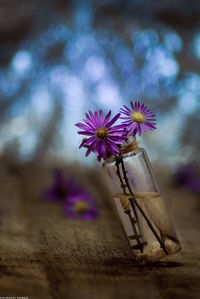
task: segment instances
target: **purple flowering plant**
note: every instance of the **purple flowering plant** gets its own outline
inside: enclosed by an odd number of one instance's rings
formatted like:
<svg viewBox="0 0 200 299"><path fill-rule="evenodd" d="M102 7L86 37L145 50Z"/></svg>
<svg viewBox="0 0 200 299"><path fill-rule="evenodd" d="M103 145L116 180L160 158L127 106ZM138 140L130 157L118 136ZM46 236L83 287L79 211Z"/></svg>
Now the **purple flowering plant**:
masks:
<svg viewBox="0 0 200 299"><path fill-rule="evenodd" d="M76 193L79 192L80 187L76 184L74 179L72 177L66 178L61 170L57 169L53 171L53 180L52 184L48 189L44 191L44 198L48 200L49 201L61 202L65 201L68 195L72 193Z"/></svg>
<svg viewBox="0 0 200 299"><path fill-rule="evenodd" d="M77 180L73 176L66 177L61 170L58 169L53 172L53 181L51 185L48 189L44 191L43 196L48 201L60 203L64 208L64 213L68 219L87 220L91 220L95 219L98 215L98 210L95 202L93 198L90 193L77 183Z"/></svg>
<svg viewBox="0 0 200 299"><path fill-rule="evenodd" d="M64 208L66 216L71 219L88 220L88 221L92 220L97 217L98 213L98 212L97 208L93 199L89 193L83 191L79 193L75 193L70 195L65 203Z"/></svg>
<svg viewBox="0 0 200 299"><path fill-rule="evenodd" d="M186 165L181 165L175 170L173 178L174 178L174 182L176 186L182 186L189 190L189 191L200 194L200 179L198 171L198 168L194 165L196 164L184 164Z"/></svg>
<svg viewBox="0 0 200 299"><path fill-rule="evenodd" d="M115 116L111 119L111 110L105 117L101 109L100 111L93 113L90 111L86 114L86 118L83 123L80 122L75 125L81 130L78 133L88 137L86 140L85 138L79 147L87 147L86 157L92 152L94 152L98 158L100 162L101 158L106 159L107 155L110 154L117 155L119 152L119 146L125 142L126 134L125 130L123 125L113 125L120 117L120 113Z"/></svg>
<svg viewBox="0 0 200 299"><path fill-rule="evenodd" d="M93 113L90 111L86 113L86 117L83 122L79 122L75 124L79 129L78 133L85 136L79 148L83 147L87 149L86 156L87 156L92 152L96 155L99 161L103 158L104 160L112 155L117 156L119 155L124 144L128 141L128 137L132 136L141 135L142 133L150 131L156 129L156 123L155 114L148 108L137 100L134 104L131 100L130 107L124 106L120 109L120 113L111 118L111 111L109 111L107 115L103 114L102 110L97 111ZM117 125L115 123L120 119L124 120L121 123Z"/></svg>
<svg viewBox="0 0 200 299"><path fill-rule="evenodd" d="M135 135L138 133L140 135L145 132L156 129L156 123L155 114L143 104L137 101L134 104L131 100L130 104L130 108L124 105L125 106L119 110L122 114L121 119L125 120L121 123L127 126L127 131L131 134Z"/></svg>

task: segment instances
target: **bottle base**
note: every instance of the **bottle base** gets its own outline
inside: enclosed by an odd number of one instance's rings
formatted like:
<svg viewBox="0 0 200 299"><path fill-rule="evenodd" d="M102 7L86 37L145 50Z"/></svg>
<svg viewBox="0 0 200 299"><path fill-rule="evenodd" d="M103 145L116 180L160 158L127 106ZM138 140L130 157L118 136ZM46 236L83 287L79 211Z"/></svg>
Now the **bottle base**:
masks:
<svg viewBox="0 0 200 299"><path fill-rule="evenodd" d="M134 252L136 258L136 262L137 262L140 264L146 264L150 263L155 262L168 256L168 255L172 255L177 253L181 250L181 246L180 243L177 243L169 239L166 239L164 244L168 253L167 255L161 247L160 248L160 243L156 241L151 244L152 245L147 247L149 248L144 248L144 252L142 253L136 253Z"/></svg>

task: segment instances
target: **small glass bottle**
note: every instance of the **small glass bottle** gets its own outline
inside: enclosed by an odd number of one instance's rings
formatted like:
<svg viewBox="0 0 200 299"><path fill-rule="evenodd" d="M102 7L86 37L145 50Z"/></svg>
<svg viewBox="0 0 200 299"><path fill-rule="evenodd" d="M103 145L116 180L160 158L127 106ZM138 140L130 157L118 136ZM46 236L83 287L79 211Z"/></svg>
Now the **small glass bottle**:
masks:
<svg viewBox="0 0 200 299"><path fill-rule="evenodd" d="M113 194L116 206L129 242L137 260L142 263L154 262L167 256L176 253L182 249L178 239L170 218L166 207L153 173L149 159L144 149L136 147L134 150L126 152L118 157L111 157L104 162L104 169Z"/></svg>

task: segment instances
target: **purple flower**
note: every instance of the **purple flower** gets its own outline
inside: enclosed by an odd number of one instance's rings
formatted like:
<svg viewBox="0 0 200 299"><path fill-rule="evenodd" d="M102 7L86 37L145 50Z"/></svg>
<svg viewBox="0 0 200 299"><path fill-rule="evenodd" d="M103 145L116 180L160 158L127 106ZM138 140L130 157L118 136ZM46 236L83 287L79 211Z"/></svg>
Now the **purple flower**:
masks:
<svg viewBox="0 0 200 299"><path fill-rule="evenodd" d="M84 220L92 220L98 216L98 211L95 205L95 203L91 197L87 192L83 192L78 194L73 194L69 196L66 202L64 207L65 209L66 216L71 219Z"/></svg>
<svg viewBox="0 0 200 299"><path fill-rule="evenodd" d="M106 159L108 155L117 155L120 151L120 145L126 140L124 126L122 125L118 125L112 126L117 121L121 114L118 114L110 120L111 114L111 110L105 117L101 109L97 112L91 113L93 112L86 113L86 118L83 123L80 122L75 125L82 130L77 133L87 136L87 139L84 139L80 146L81 147L87 147L86 157L92 152L94 152L98 158L100 162L101 158Z"/></svg>
<svg viewBox="0 0 200 299"><path fill-rule="evenodd" d="M155 115L143 104L142 104L138 101L137 100L134 104L132 101L130 102L131 106L130 108L124 105L124 108L121 108L120 112L125 116L120 117L125 121L121 123L125 125L129 135L131 134L136 135L137 133L140 135L145 132L155 129L156 129L156 122Z"/></svg>
<svg viewBox="0 0 200 299"><path fill-rule="evenodd" d="M198 177L198 172L196 167L192 164L188 164L186 165L182 165L177 168L174 175L175 184L179 186L183 186L187 188L189 190L193 192L200 192L200 180Z"/></svg>
<svg viewBox="0 0 200 299"><path fill-rule="evenodd" d="M80 186L77 186L79 185L75 183L75 179L71 177L66 178L61 170L55 170L53 174L53 182L51 186L46 190L45 191L43 195L44 198L50 201L65 201L68 195L70 194L79 193L80 191Z"/></svg>
<svg viewBox="0 0 200 299"><path fill-rule="evenodd" d="M191 191L195 193L199 193L200 191L200 179L196 178L195 178L191 179L191 180L187 182L186 187Z"/></svg>
<svg viewBox="0 0 200 299"><path fill-rule="evenodd" d="M176 185L183 186L185 186L192 180L196 177L196 172L194 168L195 167L190 164L186 164L188 165L180 165L175 171L174 177Z"/></svg>
<svg viewBox="0 0 200 299"><path fill-rule="evenodd" d="M77 184L74 177L65 177L61 170L54 170L54 179L52 184L43 194L46 200L59 202L63 205L65 212L66 216L72 219L76 219L91 220L98 215L98 211L95 205L95 201L94 201L89 193L82 187Z"/></svg>

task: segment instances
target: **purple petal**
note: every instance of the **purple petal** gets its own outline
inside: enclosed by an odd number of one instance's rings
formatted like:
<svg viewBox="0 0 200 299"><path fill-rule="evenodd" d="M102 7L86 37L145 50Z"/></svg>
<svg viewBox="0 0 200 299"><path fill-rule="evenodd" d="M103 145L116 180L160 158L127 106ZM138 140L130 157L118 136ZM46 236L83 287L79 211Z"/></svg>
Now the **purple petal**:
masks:
<svg viewBox="0 0 200 299"><path fill-rule="evenodd" d="M95 130L90 126L84 125L86 124L79 123L75 125L80 128L82 130L91 131L89 132L94 132Z"/></svg>
<svg viewBox="0 0 200 299"><path fill-rule="evenodd" d="M113 119L107 123L106 127L108 128L112 126L117 120L120 116L120 113L119 113L114 117L113 118Z"/></svg>
<svg viewBox="0 0 200 299"><path fill-rule="evenodd" d="M84 131L78 131L78 134L89 136L93 136L94 134L94 132Z"/></svg>
<svg viewBox="0 0 200 299"><path fill-rule="evenodd" d="M119 153L120 149L119 148L113 141L109 140L106 141L109 147L109 149L111 152L112 153L117 153L115 154Z"/></svg>
<svg viewBox="0 0 200 299"><path fill-rule="evenodd" d="M96 116L95 118L95 114L93 114L90 110L89 112L89 116L92 122L93 122L95 127L98 128L98 122Z"/></svg>
<svg viewBox="0 0 200 299"><path fill-rule="evenodd" d="M95 138L97 137L93 136L91 137L90 137L87 139L83 141L86 145L90 145L97 139Z"/></svg>
<svg viewBox="0 0 200 299"><path fill-rule="evenodd" d="M104 124L102 125L106 126L110 119L111 113L111 109L106 116L104 122Z"/></svg>
<svg viewBox="0 0 200 299"><path fill-rule="evenodd" d="M99 110L99 118L100 126L103 126L105 120L104 117L102 110Z"/></svg>
<svg viewBox="0 0 200 299"><path fill-rule="evenodd" d="M85 155L87 157L92 151L92 147L88 147L87 151Z"/></svg>

